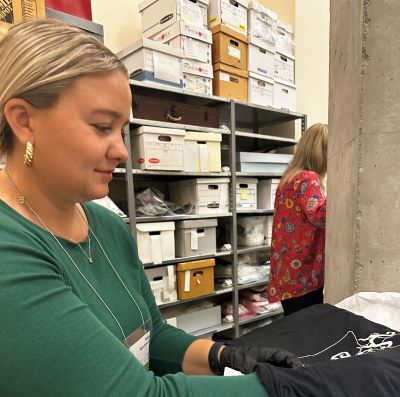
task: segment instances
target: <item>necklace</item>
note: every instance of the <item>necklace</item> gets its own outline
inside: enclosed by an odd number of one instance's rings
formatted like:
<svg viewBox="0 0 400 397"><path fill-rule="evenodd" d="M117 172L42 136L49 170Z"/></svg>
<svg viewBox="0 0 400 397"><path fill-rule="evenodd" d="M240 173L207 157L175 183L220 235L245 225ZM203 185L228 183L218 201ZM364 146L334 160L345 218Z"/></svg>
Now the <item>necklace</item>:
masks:
<svg viewBox="0 0 400 397"><path fill-rule="evenodd" d="M22 194L15 184L8 172L7 166L4 170L8 180L17 194L18 196L18 201L21 206L26 205L32 213L39 221L43 225L47 231L55 237L54 233L50 229L48 226L41 218L33 208ZM91 251L91 240L90 236L91 232L91 229L75 204L75 208L85 224L88 228L88 253L85 251L79 242L73 239L69 238L62 234L60 235L67 240L75 244L77 244L80 249L83 253L87 259L89 263L93 263L93 259Z"/></svg>

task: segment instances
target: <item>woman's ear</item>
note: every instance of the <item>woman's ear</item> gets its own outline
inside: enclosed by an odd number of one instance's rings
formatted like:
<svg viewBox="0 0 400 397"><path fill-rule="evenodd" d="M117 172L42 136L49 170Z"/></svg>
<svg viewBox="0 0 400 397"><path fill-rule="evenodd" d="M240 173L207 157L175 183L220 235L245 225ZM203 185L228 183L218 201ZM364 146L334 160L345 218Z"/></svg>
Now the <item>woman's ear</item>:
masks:
<svg viewBox="0 0 400 397"><path fill-rule="evenodd" d="M24 146L27 141L34 142L34 136L33 132L31 128L31 118L33 113L33 109L31 105L23 99L17 98L13 98L8 100L4 107L4 114L7 121L17 140L21 142Z"/></svg>

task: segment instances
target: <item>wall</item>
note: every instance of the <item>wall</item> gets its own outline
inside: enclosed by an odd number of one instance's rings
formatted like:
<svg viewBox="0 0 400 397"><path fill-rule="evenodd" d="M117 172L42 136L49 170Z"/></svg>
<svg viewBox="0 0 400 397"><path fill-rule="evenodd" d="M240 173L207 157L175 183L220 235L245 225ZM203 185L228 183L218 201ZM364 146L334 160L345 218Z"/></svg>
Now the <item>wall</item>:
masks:
<svg viewBox="0 0 400 397"><path fill-rule="evenodd" d="M274 11L278 13L280 19L291 26L295 26L295 6L296 0L258 0L260 3Z"/></svg>

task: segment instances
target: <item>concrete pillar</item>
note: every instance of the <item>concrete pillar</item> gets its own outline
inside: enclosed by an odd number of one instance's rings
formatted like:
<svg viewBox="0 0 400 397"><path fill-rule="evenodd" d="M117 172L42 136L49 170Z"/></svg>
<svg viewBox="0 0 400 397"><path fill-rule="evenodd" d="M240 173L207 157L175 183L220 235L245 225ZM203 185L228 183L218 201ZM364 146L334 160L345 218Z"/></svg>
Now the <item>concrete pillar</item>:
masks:
<svg viewBox="0 0 400 397"><path fill-rule="evenodd" d="M362 291L400 291L400 72L400 53L398 44L400 39L400 2L396 0L332 0L331 4L330 45L329 134L328 157L328 197L325 302L335 303L355 293Z"/></svg>

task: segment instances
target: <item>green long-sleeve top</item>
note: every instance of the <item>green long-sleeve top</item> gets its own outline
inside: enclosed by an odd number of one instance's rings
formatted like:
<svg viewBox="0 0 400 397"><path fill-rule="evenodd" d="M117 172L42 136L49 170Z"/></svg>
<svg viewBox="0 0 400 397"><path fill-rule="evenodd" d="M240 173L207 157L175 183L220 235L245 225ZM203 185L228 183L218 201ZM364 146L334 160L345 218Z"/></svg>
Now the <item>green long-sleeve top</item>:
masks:
<svg viewBox="0 0 400 397"><path fill-rule="evenodd" d="M68 397L91 396L123 397L127 396L144 397L179 396L206 397L267 396L256 375L234 377L188 376L180 372L184 353L194 338L180 330L163 323L137 252L136 245L127 227L115 214L93 203L83 204L92 231L91 250L94 261L90 264L79 246L61 238L57 239L75 262L80 272L74 266L71 260L50 233L31 222L0 200L0 396L9 397ZM145 369L123 343L123 338L143 325L138 306L146 322L151 319L150 358L150 372ZM106 254L132 296L127 292L111 267ZM110 310L121 325L122 333ZM81 247L88 251L87 241ZM98 292L98 297L89 284Z"/></svg>

